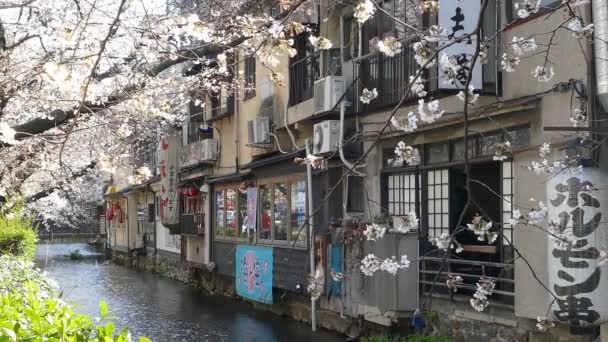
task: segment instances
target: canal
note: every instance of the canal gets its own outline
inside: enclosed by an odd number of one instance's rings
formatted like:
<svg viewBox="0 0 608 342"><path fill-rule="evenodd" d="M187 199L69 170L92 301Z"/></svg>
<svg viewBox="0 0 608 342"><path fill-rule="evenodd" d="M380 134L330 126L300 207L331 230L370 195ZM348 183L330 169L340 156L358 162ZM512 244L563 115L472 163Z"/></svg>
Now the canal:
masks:
<svg viewBox="0 0 608 342"><path fill-rule="evenodd" d="M128 326L134 337L145 335L155 341L176 341L191 342L214 341L249 341L330 342L345 341L340 337L324 330L313 334L308 325L252 308L249 304L222 297L207 295L200 290L186 285L180 282L157 275L133 270L123 266L101 263L95 256L102 256L94 247L87 244L53 244L39 246L36 258L36 262L41 269L46 270L50 277L58 282L66 300L76 305L78 312L98 317L99 309L98 303L101 299L107 302L117 326ZM79 250L83 260L71 260L68 256L73 250Z"/></svg>

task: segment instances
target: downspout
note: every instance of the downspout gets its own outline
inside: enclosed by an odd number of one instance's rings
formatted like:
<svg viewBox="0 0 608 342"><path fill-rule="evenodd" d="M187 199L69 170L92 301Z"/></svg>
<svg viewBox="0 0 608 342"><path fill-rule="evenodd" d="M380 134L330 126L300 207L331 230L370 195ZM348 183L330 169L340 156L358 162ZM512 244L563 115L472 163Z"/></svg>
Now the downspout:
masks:
<svg viewBox="0 0 608 342"><path fill-rule="evenodd" d="M309 163L307 163L307 186L308 208L308 223L309 237L310 259L310 276L313 280L315 276L315 239L313 226L314 222L313 215L314 209L312 197L312 165ZM312 332L316 331L316 300L311 297L311 320ZM310 138L308 138L305 143L306 145L306 156L311 155L311 147Z"/></svg>
<svg viewBox="0 0 608 342"><path fill-rule="evenodd" d="M595 80L596 80L596 71L594 63L596 56L593 42L589 40L586 40L586 50L585 55L587 58L587 78L586 82L587 88L586 95L587 93L587 110L590 127L595 130L602 125L597 123L601 116L595 111L602 110L601 105L599 107L596 103L597 91ZM585 6L584 19L585 22L593 22L593 16L594 16L591 2ZM592 159L601 167L600 163L602 155L602 149L600 145L599 149L594 149ZM591 138L595 141L599 141L598 134L596 133L591 133Z"/></svg>
<svg viewBox="0 0 608 342"><path fill-rule="evenodd" d="M345 118L346 102L347 101L343 100L340 105L341 106L340 111L340 123L339 140L339 144L338 148L340 157L343 163L354 173L364 178L365 174L356 170L356 168L365 167L367 164L361 164L356 166L345 159L343 148L344 150L344 130Z"/></svg>
<svg viewBox="0 0 608 342"><path fill-rule="evenodd" d="M592 1L592 5L594 29L594 34L595 70L597 90L597 96L604 108L604 110L608 109L608 26L608 1Z"/></svg>
<svg viewBox="0 0 608 342"><path fill-rule="evenodd" d="M235 173L239 173L239 169L240 169L239 165L240 145L239 115L239 109L240 111L239 105L238 96L233 96L234 105L235 109L235 142L236 146L235 161Z"/></svg>
<svg viewBox="0 0 608 342"><path fill-rule="evenodd" d="M127 235L127 256L131 256L131 240L130 242L131 228L129 222L129 196L124 196L127 201L127 203L125 206L125 220Z"/></svg>

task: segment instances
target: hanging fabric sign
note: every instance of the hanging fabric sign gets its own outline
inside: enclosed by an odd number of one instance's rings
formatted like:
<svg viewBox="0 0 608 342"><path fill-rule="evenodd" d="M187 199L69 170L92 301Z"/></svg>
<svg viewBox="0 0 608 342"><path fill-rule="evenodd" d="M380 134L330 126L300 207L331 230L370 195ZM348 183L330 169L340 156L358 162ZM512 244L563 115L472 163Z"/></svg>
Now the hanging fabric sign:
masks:
<svg viewBox="0 0 608 342"><path fill-rule="evenodd" d="M171 230L172 227L178 226L179 222L179 207L178 200L179 196L178 164L180 140L177 135L171 135L169 136L164 136L161 140L160 167L161 185L161 196L160 211L161 221L163 225Z"/></svg>
<svg viewBox="0 0 608 342"><path fill-rule="evenodd" d="M476 37L468 38L462 37L474 31L478 22L481 5L481 1L477 0L459 0L455 1L447 1L441 2L441 6L439 12L439 25L448 31L448 40L446 44L457 42L442 50L457 66L455 72L455 78L451 81L441 81L440 89L464 89L468 75L472 67L471 62L476 47L475 42ZM482 74L481 65L478 58L473 71L470 85L477 89L482 88Z"/></svg>
<svg viewBox="0 0 608 342"><path fill-rule="evenodd" d="M605 215L608 198L606 171L590 167L574 174L566 170L551 178L547 183L548 210L550 223L549 230L553 233L548 242L548 265L547 269L549 288L557 295L551 307L552 318L575 327L598 325L608 320L608 297L605 292L608 285L608 270L602 267L606 260L605 250L608 246L608 235L601 226L601 222L606 220Z"/></svg>

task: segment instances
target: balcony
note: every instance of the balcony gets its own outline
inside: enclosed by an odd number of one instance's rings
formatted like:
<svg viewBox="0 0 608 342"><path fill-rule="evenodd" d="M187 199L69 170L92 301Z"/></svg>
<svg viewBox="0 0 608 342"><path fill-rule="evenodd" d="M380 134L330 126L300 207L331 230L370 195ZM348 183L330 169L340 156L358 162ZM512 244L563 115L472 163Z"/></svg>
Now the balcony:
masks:
<svg viewBox="0 0 608 342"><path fill-rule="evenodd" d="M308 100L314 96L314 83L322 77L330 75L341 75L340 53L340 49L328 49L330 50L317 51L305 57L290 64L289 69L289 105L293 106Z"/></svg>
<svg viewBox="0 0 608 342"><path fill-rule="evenodd" d="M205 229L204 228L204 214L181 214L180 227L181 228L180 233L183 235L204 236Z"/></svg>
<svg viewBox="0 0 608 342"><path fill-rule="evenodd" d="M180 154L180 168L187 168L196 166L200 164L213 164L217 159L217 139L205 139L204 140L196 141L182 147Z"/></svg>
<svg viewBox="0 0 608 342"><path fill-rule="evenodd" d="M354 75L359 78L356 89L357 98L354 102L356 112L365 112L377 110L397 104L406 93L409 85L409 77L415 74L418 67L414 58L413 42L408 43L404 43L400 52L393 57L388 57L382 53L378 52L372 53L361 57L356 60ZM376 88L379 96L368 104L361 103L358 99L362 92L366 88L370 90ZM415 94L410 94L405 100L412 100L416 98Z"/></svg>
<svg viewBox="0 0 608 342"><path fill-rule="evenodd" d="M476 290L476 284L482 277L493 280L496 285L492 295L488 298L491 303L504 305L511 308L514 304L514 294L515 286L513 272L513 264L457 259L434 257L426 257L421 261L419 282L423 294L431 293L441 295L447 295L450 299L455 300L459 297L464 300L468 300ZM463 280L463 284L458 286L458 291L455 292L448 288L446 283L447 275L460 276Z"/></svg>
<svg viewBox="0 0 608 342"><path fill-rule="evenodd" d="M320 78L319 53L316 52L289 65L289 105L293 106L312 98L314 94L313 87L314 89L314 82Z"/></svg>

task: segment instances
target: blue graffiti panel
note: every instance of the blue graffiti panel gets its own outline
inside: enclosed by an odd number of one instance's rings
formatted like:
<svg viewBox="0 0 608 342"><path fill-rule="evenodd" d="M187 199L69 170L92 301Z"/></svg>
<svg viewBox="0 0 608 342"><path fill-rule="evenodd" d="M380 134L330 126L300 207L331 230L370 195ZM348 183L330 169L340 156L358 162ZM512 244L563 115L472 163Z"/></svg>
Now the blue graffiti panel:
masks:
<svg viewBox="0 0 608 342"><path fill-rule="evenodd" d="M261 247L249 245L238 245L236 251L236 286L237 294L243 297L253 300L269 304L273 303L272 291L273 271L273 249L269 247Z"/></svg>

